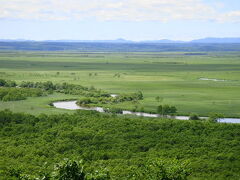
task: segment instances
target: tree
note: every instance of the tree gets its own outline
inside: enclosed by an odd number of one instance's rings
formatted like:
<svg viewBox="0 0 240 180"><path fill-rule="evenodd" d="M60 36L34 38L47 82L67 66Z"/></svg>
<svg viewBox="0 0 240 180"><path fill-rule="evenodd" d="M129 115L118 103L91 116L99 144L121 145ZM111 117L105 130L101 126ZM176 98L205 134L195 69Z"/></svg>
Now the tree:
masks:
<svg viewBox="0 0 240 180"><path fill-rule="evenodd" d="M110 177L108 171L104 170L105 171L96 171L93 173L89 173L85 172L84 165L82 160L78 161L71 160L65 159L64 161L60 163L55 166L55 170L53 172L53 179L60 180L106 180L110 179Z"/></svg>
<svg viewBox="0 0 240 180"><path fill-rule="evenodd" d="M168 105L163 105L163 115L168 115L170 111L170 106Z"/></svg>
<svg viewBox="0 0 240 180"><path fill-rule="evenodd" d="M213 122L218 122L219 119L224 118L224 114L218 113L211 113L209 116L208 121Z"/></svg>
<svg viewBox="0 0 240 180"><path fill-rule="evenodd" d="M143 99L143 95L141 91L138 91L137 94L137 98L138 100L142 100Z"/></svg>
<svg viewBox="0 0 240 180"><path fill-rule="evenodd" d="M163 106L161 105L160 104L157 108L157 113L163 115Z"/></svg>
<svg viewBox="0 0 240 180"><path fill-rule="evenodd" d="M140 112L144 112L144 108L143 105L140 109Z"/></svg>
<svg viewBox="0 0 240 180"><path fill-rule="evenodd" d="M84 180L85 178L85 173L83 171L83 162L81 161L76 161L65 159L64 161L56 165L54 170L53 175L54 179L61 180Z"/></svg>
<svg viewBox="0 0 240 180"><path fill-rule="evenodd" d="M55 88L52 82L50 81L46 81L48 82L44 82L43 85L43 89L46 90L54 90Z"/></svg>
<svg viewBox="0 0 240 180"><path fill-rule="evenodd" d="M5 80L1 79L0 80L0 86L5 86L6 82Z"/></svg>
<svg viewBox="0 0 240 180"><path fill-rule="evenodd" d="M174 106L170 106L169 108L169 112L167 112L171 115L175 114L177 112L177 108Z"/></svg>
<svg viewBox="0 0 240 180"><path fill-rule="evenodd" d="M176 113L177 112L177 108L175 106L163 105L159 105L157 108L157 113L161 115L172 115Z"/></svg>
<svg viewBox="0 0 240 180"><path fill-rule="evenodd" d="M15 81L7 80L4 86L7 87L16 87L16 85L17 85Z"/></svg>
<svg viewBox="0 0 240 180"><path fill-rule="evenodd" d="M199 120L200 119L198 115L193 113L191 114L190 115L189 120Z"/></svg>

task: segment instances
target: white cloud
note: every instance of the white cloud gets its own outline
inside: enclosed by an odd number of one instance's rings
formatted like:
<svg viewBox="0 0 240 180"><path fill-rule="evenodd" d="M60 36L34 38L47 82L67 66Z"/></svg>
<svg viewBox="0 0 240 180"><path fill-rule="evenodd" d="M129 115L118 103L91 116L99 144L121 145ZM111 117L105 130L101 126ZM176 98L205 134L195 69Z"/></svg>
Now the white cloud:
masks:
<svg viewBox="0 0 240 180"><path fill-rule="evenodd" d="M162 22L174 20L215 20L219 22L232 21L239 21L239 11L229 12L224 14L220 13L213 7L204 3L200 0L87 0L28 0L0 0L0 18L21 19L51 20L83 19L91 17L102 21L111 20L138 21L160 21Z"/></svg>
<svg viewBox="0 0 240 180"><path fill-rule="evenodd" d="M240 22L240 10L238 11L233 11L226 13L220 15L217 19L219 22L233 22L237 23L235 22Z"/></svg>

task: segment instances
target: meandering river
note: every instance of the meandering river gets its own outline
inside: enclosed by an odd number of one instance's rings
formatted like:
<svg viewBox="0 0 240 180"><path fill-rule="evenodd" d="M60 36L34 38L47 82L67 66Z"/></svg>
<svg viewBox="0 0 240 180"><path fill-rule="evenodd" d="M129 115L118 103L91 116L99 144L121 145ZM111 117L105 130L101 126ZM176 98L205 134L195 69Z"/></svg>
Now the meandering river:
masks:
<svg viewBox="0 0 240 180"><path fill-rule="evenodd" d="M90 107L90 108L78 106L76 103L77 101L75 100L73 101L63 101L55 102L54 101L53 106L60 109L77 110L79 109L84 110L90 110L97 111L102 113L105 112L103 108L101 107ZM122 114L127 115L127 114L139 116L148 117L159 117L159 115L158 114L154 114L138 112L127 111L123 111ZM222 118L218 120L218 122L225 123L240 123L240 118ZM176 116L172 117L172 118L180 120L189 120L189 116ZM207 119L207 117L199 117L202 119Z"/></svg>

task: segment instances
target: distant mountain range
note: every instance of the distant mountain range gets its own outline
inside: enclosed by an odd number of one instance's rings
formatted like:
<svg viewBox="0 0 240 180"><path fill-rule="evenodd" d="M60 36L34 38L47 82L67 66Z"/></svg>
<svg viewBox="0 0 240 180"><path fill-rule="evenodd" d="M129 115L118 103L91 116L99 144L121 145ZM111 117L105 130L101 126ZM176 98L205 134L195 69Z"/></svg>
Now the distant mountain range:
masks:
<svg viewBox="0 0 240 180"><path fill-rule="evenodd" d="M0 39L0 42L62 42L60 43L69 42L78 42L97 43L143 43L156 44L160 44L181 43L240 43L240 38L218 38L210 37L208 38L198 39L190 41L181 41L165 39L158 40L154 40L136 41L126 40L121 38L114 40L48 40L40 41L21 39Z"/></svg>
<svg viewBox="0 0 240 180"><path fill-rule="evenodd" d="M205 38L203 39L193 40L190 42L195 43L240 43L240 38Z"/></svg>

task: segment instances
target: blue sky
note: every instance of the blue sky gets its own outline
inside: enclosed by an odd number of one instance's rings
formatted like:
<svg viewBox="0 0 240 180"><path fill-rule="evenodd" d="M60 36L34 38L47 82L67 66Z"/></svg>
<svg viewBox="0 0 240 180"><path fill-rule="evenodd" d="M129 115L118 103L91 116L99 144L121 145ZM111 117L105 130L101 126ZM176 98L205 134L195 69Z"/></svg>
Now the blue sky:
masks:
<svg viewBox="0 0 240 180"><path fill-rule="evenodd" d="M99 40L123 38L131 40L154 40L163 39L188 40L209 37L240 37L240 0L87 0L7 0L0 0L0 39L21 39L44 40L68 39L77 40Z"/></svg>

